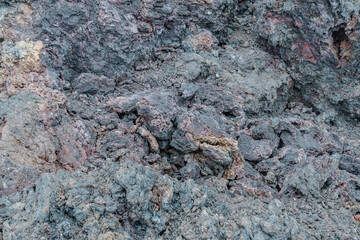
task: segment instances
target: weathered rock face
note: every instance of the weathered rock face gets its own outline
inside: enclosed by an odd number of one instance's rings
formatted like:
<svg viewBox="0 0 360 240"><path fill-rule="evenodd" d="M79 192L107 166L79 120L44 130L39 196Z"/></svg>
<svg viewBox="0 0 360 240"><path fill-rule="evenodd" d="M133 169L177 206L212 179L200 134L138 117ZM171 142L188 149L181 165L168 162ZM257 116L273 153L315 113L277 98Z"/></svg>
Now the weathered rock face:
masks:
<svg viewBox="0 0 360 240"><path fill-rule="evenodd" d="M26 170L26 174L19 173L23 180L20 179L13 181L10 186L5 179L0 191L0 195L13 191L8 189L18 189L23 187L23 182L27 182L27 178L33 179L33 176L42 171L52 171L59 168L65 168L70 169L79 167L90 155L92 151L91 146L94 140L86 126L82 121L72 122L67 115L60 115L64 112L51 112L43 99L35 94L28 92L22 92L1 103L0 108L0 145L1 167L5 170L7 165L16 165L25 169L33 169L34 173L29 173L31 170ZM19 177L14 173L15 178Z"/></svg>
<svg viewBox="0 0 360 240"><path fill-rule="evenodd" d="M55 148L51 144L51 135L45 131L45 126L41 122L41 115L40 108L43 103L41 98L30 93L23 92L9 99L1 105L0 115L3 120L1 135L1 148L6 149L8 157L21 164L39 164L47 162L54 163L56 160Z"/></svg>
<svg viewBox="0 0 360 240"><path fill-rule="evenodd" d="M41 1L34 1L36 21L35 26L38 31L40 39L45 40L48 47L47 56L47 63L58 71L65 80L70 81L81 72L89 72L99 75L104 75L113 79L133 69L145 69L155 58L166 59L168 54L181 47L181 40L187 31L188 25L197 24L201 27L205 27L220 37L225 37L227 24L234 5L233 0L207 1L171 1L167 0L133 1L115 1L111 0L101 1L94 0L90 1Z"/></svg>
<svg viewBox="0 0 360 240"><path fill-rule="evenodd" d="M60 79L71 82L75 89L83 75L77 78L82 73L92 73L102 77L107 75L106 85L111 85L111 80L117 84L127 78L131 72L153 69L153 74L157 77L161 76L169 79L155 80L155 84L160 85L182 81L186 82L206 80L229 89L236 95L244 95L246 102L246 111L254 115L258 115L262 113L280 113L285 107L288 98L292 83L283 63L275 60L268 54L258 49L253 50L241 48L237 49L228 48L221 50L216 46L226 44L232 20L236 12L231 10L237 8L236 1L229 0L219 1L99 1L86 2L50 1L35 1L35 28L37 32L37 39L41 40L46 46L45 60L48 66L55 69ZM162 67L156 67L161 62L169 63ZM150 84L149 77L143 83ZM88 86L81 91L89 91ZM139 76L135 74L137 82ZM98 84L105 80L98 80ZM130 91L134 91L133 86Z"/></svg>
<svg viewBox="0 0 360 240"><path fill-rule="evenodd" d="M219 178L209 178L200 186L192 180L181 182L148 168L129 161L120 165L116 163L107 163L96 171L86 173L77 171L72 173L62 171L57 174L44 174L35 186L15 195L9 200L3 199L0 203L8 206L0 211L11 214L4 218L2 232L4 239L14 239L26 236L32 239L40 238L51 239L65 238L92 239L137 239L145 238L181 239L217 239L222 238L239 239L260 239L287 238L294 239L329 238L354 239L358 236L357 223L352 217L350 211L343 208L331 204L340 200L344 190L327 189L329 183L312 161L306 166L302 166L285 184L288 190L295 186L298 192L307 196L308 200L304 201L302 197L294 198L294 196L282 202L277 199L255 198L239 194L238 186L228 187L229 181ZM335 171L331 181L342 181L343 176L337 175L335 166L330 159L327 167ZM330 203L326 198L333 199ZM317 195L321 191L321 197ZM26 216L32 216L29 220Z"/></svg>
<svg viewBox="0 0 360 240"><path fill-rule="evenodd" d="M359 63L359 7L356 1L300 1L166 0L106 0L74 1L30 0L26 1L0 1L0 239L360 239L359 223L360 219L360 132L358 123Z"/></svg>
<svg viewBox="0 0 360 240"><path fill-rule="evenodd" d="M258 34L264 40L265 44L272 53L281 57L287 64L296 83L296 87L306 102L320 111L334 106L342 113L348 114L350 118L357 121L359 117L358 107L359 103L359 58L360 18L359 13L360 7L357 1L290 1L270 1L258 10Z"/></svg>

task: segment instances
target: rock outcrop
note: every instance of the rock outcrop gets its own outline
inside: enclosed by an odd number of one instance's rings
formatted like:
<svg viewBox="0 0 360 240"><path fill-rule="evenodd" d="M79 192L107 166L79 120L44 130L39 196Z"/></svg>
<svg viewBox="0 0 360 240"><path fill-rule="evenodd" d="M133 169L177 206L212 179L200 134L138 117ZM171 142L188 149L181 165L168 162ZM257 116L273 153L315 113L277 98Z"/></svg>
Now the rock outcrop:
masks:
<svg viewBox="0 0 360 240"><path fill-rule="evenodd" d="M359 4L353 0L326 1L220 0L80 0L76 1L62 0L0 1L0 239L261 239L360 239L360 214L359 41Z"/></svg>

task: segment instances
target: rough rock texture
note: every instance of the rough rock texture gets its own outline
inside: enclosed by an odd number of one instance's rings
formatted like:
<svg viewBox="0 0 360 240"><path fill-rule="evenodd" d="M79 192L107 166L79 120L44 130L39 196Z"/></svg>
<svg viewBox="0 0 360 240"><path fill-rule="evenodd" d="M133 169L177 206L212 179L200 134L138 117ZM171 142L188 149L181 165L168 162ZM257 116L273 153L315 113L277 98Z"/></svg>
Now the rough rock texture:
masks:
<svg viewBox="0 0 360 240"><path fill-rule="evenodd" d="M106 162L99 170L87 173L78 171L71 173L62 171L57 174L44 174L34 186L27 188L20 193L13 195L12 199L3 199L1 204L8 206L0 211L11 213L3 223L3 238L14 239L27 237L35 239L109 239L111 235L116 239L149 239L153 238L172 239L294 239L318 238L323 239L355 239L359 235L357 224L347 209L341 206L341 195L346 191L342 189L334 191L323 186L323 178L311 161L306 168L302 166L295 175L294 180L289 180L289 188L294 187L295 181L305 181L304 176L312 176L298 189L307 199L300 196L288 198L284 197L285 201L239 194L237 186L228 187L228 180L214 177L208 179L200 185L191 180L181 182L151 169L128 161L120 165ZM336 173L336 163L329 159L329 168ZM335 176L333 182L342 181L345 176ZM319 192L321 187L321 196L312 193Z"/></svg>
<svg viewBox="0 0 360 240"><path fill-rule="evenodd" d="M359 3L354 0L284 1L262 0L86 0L73 1L65 0L0 1L0 239L264 239L360 239L360 206L359 49Z"/></svg>
<svg viewBox="0 0 360 240"><path fill-rule="evenodd" d="M351 120L359 121L359 73L360 69L359 60L359 50L360 27L359 16L360 6L356 0L325 1L291 1L270 1L258 11L258 32L269 51L281 57L288 66L296 83L296 87L301 93L303 101L313 106L318 111L322 111L326 108L333 107L339 110L342 114L346 113Z"/></svg>

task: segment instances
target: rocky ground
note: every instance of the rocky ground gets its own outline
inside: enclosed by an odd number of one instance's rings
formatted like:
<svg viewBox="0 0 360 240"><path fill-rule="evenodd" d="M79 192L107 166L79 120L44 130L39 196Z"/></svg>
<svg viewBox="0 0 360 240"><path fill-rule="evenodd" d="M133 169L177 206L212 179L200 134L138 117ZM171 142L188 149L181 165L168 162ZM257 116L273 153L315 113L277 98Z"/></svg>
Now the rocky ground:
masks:
<svg viewBox="0 0 360 240"><path fill-rule="evenodd" d="M0 8L0 239L259 239L360 239L360 8L359 0L281 0L64 0L1 0Z"/></svg>

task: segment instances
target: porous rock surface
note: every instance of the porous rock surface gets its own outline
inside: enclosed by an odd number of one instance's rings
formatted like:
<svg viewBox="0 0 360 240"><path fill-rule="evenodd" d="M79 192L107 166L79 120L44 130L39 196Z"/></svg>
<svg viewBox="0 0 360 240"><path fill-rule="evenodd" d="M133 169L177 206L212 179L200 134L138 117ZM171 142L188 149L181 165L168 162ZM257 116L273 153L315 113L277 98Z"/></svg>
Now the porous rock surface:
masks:
<svg viewBox="0 0 360 240"><path fill-rule="evenodd" d="M264 239L360 239L360 128L359 52L360 4L355 0L284 1L262 0L57 0L2 0L0 6L0 239Z"/></svg>

